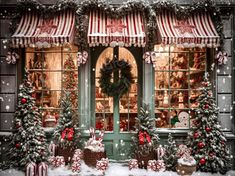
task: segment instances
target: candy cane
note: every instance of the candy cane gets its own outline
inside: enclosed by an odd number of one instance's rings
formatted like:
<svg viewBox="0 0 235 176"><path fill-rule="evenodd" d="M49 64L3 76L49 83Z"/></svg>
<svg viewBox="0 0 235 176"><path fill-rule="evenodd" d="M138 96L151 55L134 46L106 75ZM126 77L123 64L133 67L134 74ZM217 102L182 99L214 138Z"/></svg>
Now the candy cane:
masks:
<svg viewBox="0 0 235 176"><path fill-rule="evenodd" d="M92 126L89 130L90 132L90 134L93 140L95 140L96 139L95 134L95 130Z"/></svg>
<svg viewBox="0 0 235 176"><path fill-rule="evenodd" d="M36 164L33 162L29 163L26 165L26 176L36 176Z"/></svg>
<svg viewBox="0 0 235 176"><path fill-rule="evenodd" d="M38 166L38 176L47 176L48 174L48 166L45 162L41 162Z"/></svg>
<svg viewBox="0 0 235 176"><path fill-rule="evenodd" d="M55 150L56 146L52 141L49 146L49 152L52 153L52 156L55 156Z"/></svg>
<svg viewBox="0 0 235 176"><path fill-rule="evenodd" d="M98 141L101 142L103 141L104 133L103 129L102 131L99 132L99 136L100 136Z"/></svg>
<svg viewBox="0 0 235 176"><path fill-rule="evenodd" d="M157 149L157 155L158 159L162 159L163 155L164 157L165 152L165 148L164 148L160 145Z"/></svg>

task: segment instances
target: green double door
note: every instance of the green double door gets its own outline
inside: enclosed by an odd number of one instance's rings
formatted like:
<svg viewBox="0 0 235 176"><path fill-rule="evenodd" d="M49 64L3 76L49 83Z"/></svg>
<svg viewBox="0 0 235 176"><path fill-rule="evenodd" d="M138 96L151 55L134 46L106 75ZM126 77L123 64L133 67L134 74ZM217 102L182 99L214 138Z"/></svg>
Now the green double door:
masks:
<svg viewBox="0 0 235 176"><path fill-rule="evenodd" d="M141 103L142 91L142 85L143 79L142 75L143 71L143 62L142 58L143 50L142 48L123 48L117 47L113 48L109 47L95 47L91 49L91 85L92 83L91 92L91 107L93 116L92 119L92 126L95 126L96 130L105 130L104 143L107 156L111 159L120 160L124 160L130 158L131 150L131 137L134 133L135 127L135 119L138 114L138 110ZM101 88L99 87L100 71L107 58L112 59L115 57L119 59L123 59L128 62L132 67L131 71L134 79L134 83L132 84L128 93L124 95L120 98L116 97L109 97L101 92ZM120 72L112 73L112 81L115 82L120 79Z"/></svg>

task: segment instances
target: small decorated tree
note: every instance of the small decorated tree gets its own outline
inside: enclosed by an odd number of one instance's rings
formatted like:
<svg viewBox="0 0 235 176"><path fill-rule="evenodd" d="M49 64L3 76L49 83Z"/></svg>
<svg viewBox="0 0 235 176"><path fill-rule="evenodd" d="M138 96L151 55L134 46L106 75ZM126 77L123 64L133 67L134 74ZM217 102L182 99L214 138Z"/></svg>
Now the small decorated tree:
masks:
<svg viewBox="0 0 235 176"><path fill-rule="evenodd" d="M204 172L213 172L211 173L219 172L224 174L229 170L230 166L230 154L228 149L226 146L226 139L224 135L221 130L217 117L218 113L218 108L216 107L216 103L211 90L211 84L208 78L208 73L206 73L204 79L202 83L201 94L198 99L199 105L198 109L195 110L196 116L194 120L194 125L191 130L189 134L189 145L192 149L192 154L195 158L197 162L197 169Z"/></svg>
<svg viewBox="0 0 235 176"><path fill-rule="evenodd" d="M64 149L66 149L67 148L72 150L78 147L79 145L80 135L80 131L78 125L78 118L76 115L76 114L72 108L71 97L70 98L71 94L69 92L65 92L65 96L63 98L61 103L62 107L62 113L61 113L59 121L54 133L54 142L60 147Z"/></svg>
<svg viewBox="0 0 235 176"><path fill-rule="evenodd" d="M75 64L73 60L73 58L71 54L69 53L67 58L66 59L64 63L63 83L63 88L68 92L70 92L70 101L72 105L72 108L77 108L78 95L76 90L75 90L77 86L77 74L75 70L76 69ZM62 97L63 99L63 96Z"/></svg>
<svg viewBox="0 0 235 176"><path fill-rule="evenodd" d="M47 158L49 154L47 147L46 140L45 136L43 128L42 130L41 116L38 109L35 105L35 100L32 96L33 91L31 83L28 78L28 74L26 71L26 75L23 83L19 87L18 101L15 114L14 123L15 130L13 133L9 155L10 155L11 166L24 170L27 163L32 162L37 164L41 162L47 161Z"/></svg>
<svg viewBox="0 0 235 176"><path fill-rule="evenodd" d="M148 105L144 104L143 107L140 108L140 112L137 118L136 119L136 132L137 132L136 136L133 136L133 142L134 154L138 161L139 167L147 167L147 163L149 159L150 160L155 159L155 154L154 149L156 149L159 141L159 137L155 126L155 118L151 117L150 111Z"/></svg>
<svg viewBox="0 0 235 176"><path fill-rule="evenodd" d="M171 133L169 133L168 138L168 145L165 145L165 155L163 156L164 162L166 166L166 169L169 170L175 171L176 170L177 160L178 159L176 155L177 151L177 147L175 141L172 136Z"/></svg>

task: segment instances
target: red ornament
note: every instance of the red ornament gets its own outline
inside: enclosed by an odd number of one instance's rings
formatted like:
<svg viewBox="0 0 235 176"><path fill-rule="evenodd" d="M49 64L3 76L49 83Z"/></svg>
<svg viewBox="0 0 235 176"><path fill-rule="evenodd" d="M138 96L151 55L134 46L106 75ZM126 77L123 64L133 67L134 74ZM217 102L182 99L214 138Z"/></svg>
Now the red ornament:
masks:
<svg viewBox="0 0 235 176"><path fill-rule="evenodd" d="M20 144L18 143L16 144L15 145L16 148L20 148Z"/></svg>
<svg viewBox="0 0 235 176"><path fill-rule="evenodd" d="M205 128L206 132L210 132L211 130L211 128L207 127Z"/></svg>
<svg viewBox="0 0 235 176"><path fill-rule="evenodd" d="M199 148L202 148L206 145L202 142L199 142L198 145Z"/></svg>
<svg viewBox="0 0 235 176"><path fill-rule="evenodd" d="M17 129L22 126L18 123L16 125L16 129Z"/></svg>
<svg viewBox="0 0 235 176"><path fill-rule="evenodd" d="M27 101L27 99L23 98L21 100L22 105L23 103L24 105Z"/></svg>
<svg viewBox="0 0 235 176"><path fill-rule="evenodd" d="M224 145L226 143L223 141L219 142Z"/></svg>
<svg viewBox="0 0 235 176"><path fill-rule="evenodd" d="M194 140L195 139L199 137L199 133L197 132L195 132L193 136L194 136Z"/></svg>
<svg viewBox="0 0 235 176"><path fill-rule="evenodd" d="M200 162L200 164L204 165L206 163L206 159L205 158L201 158L199 162Z"/></svg>
<svg viewBox="0 0 235 176"><path fill-rule="evenodd" d="M203 107L206 109L210 108L209 107L209 105L207 104Z"/></svg>

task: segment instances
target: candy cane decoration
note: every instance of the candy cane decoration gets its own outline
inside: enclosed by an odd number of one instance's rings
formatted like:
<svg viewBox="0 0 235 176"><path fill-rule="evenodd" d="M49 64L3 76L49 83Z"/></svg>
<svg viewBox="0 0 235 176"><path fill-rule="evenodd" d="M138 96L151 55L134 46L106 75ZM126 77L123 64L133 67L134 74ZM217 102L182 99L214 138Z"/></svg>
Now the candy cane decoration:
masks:
<svg viewBox="0 0 235 176"><path fill-rule="evenodd" d="M158 160L161 160L165 153L165 148L162 147L162 145L158 145L160 146L157 148L157 154Z"/></svg>
<svg viewBox="0 0 235 176"><path fill-rule="evenodd" d="M37 172L36 174L36 164L33 162L31 162L27 164L26 167L26 176L36 176Z"/></svg>
<svg viewBox="0 0 235 176"><path fill-rule="evenodd" d="M90 132L91 137L94 141L96 139L95 134L95 130L92 126L89 130Z"/></svg>
<svg viewBox="0 0 235 176"><path fill-rule="evenodd" d="M55 156L55 152L56 146L52 141L49 146L49 152L53 155L51 156Z"/></svg>
<svg viewBox="0 0 235 176"><path fill-rule="evenodd" d="M47 176L48 174L48 166L45 162L41 162L38 166L38 176Z"/></svg>
<svg viewBox="0 0 235 176"><path fill-rule="evenodd" d="M104 133L103 129L102 131L99 132L99 136L98 141L101 142L103 141Z"/></svg>
<svg viewBox="0 0 235 176"><path fill-rule="evenodd" d="M131 159L131 161L130 159L128 164L129 166L129 170L133 169L137 169L138 167L138 163L137 159Z"/></svg>

